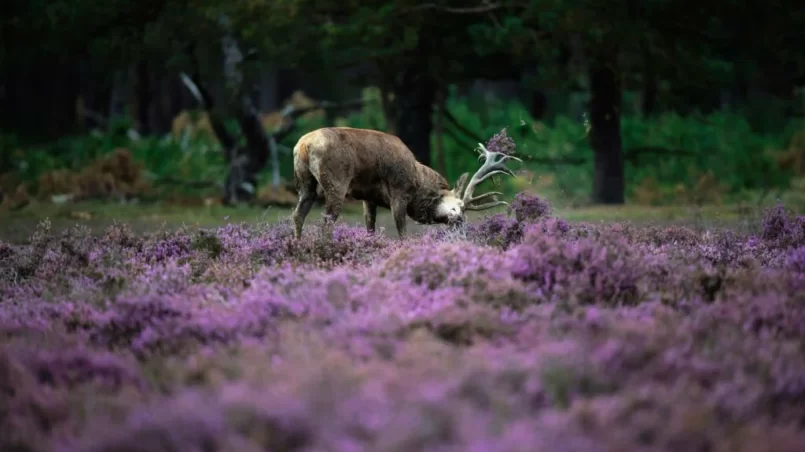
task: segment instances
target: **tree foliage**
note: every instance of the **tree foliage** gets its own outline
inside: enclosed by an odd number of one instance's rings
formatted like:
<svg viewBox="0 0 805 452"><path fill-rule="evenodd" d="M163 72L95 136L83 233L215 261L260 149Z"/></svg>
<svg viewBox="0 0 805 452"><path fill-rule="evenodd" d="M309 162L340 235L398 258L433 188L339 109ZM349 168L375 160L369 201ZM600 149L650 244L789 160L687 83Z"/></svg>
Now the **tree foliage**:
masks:
<svg viewBox="0 0 805 452"><path fill-rule="evenodd" d="M656 95L658 82L670 83L680 93L695 92L706 99L716 100L720 93L719 87L733 75L735 63L743 58L757 58L756 46L748 46L748 53L730 47L747 40L735 28L741 22L746 25L752 14L760 11L762 24L779 21L790 34L801 21L801 13L795 13L793 17L783 17L781 4L766 5L756 2L749 8L740 8L724 13L729 6L721 1L704 4L687 0L626 1L622 2L557 0L525 1L511 0L498 3L499 7L489 13L493 19L475 24L472 29L475 44L482 53L511 52L520 57L539 56L542 81L560 80L587 87L591 92L591 143L596 155L596 181L593 198L602 202L622 202L624 189L619 116L623 90L631 87L645 90L647 95ZM778 65L795 68L789 52L782 48ZM564 59L565 64L543 64L557 57ZM780 47L792 48L790 44L776 41Z"/></svg>
<svg viewBox="0 0 805 452"><path fill-rule="evenodd" d="M727 93L740 103L758 89L786 99L795 87L805 84L805 57L800 44L805 36L805 13L797 2L786 0L705 3L688 0L659 0L612 2L601 0L477 0L473 1L437 0L426 2L411 0L240 0L228 2L217 0L112 0L101 3L84 0L11 0L5 3L0 23L0 36L6 44L0 51L0 75L7 112L0 112L0 127L18 132L23 121L44 123L31 128L57 136L65 134L80 81L90 79L112 95L115 75L145 63L173 76L191 67L190 47L209 78L221 78L222 17L226 20L246 59L241 66L247 87L251 87L259 62L277 68L292 68L322 73L356 65L369 66L371 81L383 90L384 112L392 131L405 140L423 162L430 162L431 109L442 104L449 85L475 79L521 78L532 89L550 88L594 91L596 86L613 90L608 95L592 92L592 99L610 99L607 105L590 109L594 138L605 124L597 120L622 111L621 98L625 91L636 90L643 92L643 111L648 115L671 109L684 114L721 108ZM593 146L597 155L620 147L618 134L608 133L607 144ZM615 172L623 169L615 151L608 154ZM763 115L746 106L747 114Z"/></svg>

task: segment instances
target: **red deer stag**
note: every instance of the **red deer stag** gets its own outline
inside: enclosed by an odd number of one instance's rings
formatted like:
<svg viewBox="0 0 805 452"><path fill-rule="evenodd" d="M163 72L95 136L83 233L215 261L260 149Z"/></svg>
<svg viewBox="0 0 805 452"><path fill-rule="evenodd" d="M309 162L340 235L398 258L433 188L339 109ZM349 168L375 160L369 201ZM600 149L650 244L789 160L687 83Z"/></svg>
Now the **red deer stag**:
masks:
<svg viewBox="0 0 805 452"><path fill-rule="evenodd" d="M467 184L468 173L464 173L458 180L455 188L451 190L445 178L434 170L418 162L412 152L398 137L374 130L343 127L329 127L316 130L301 137L293 149L295 183L298 193L298 202L292 216L295 226L295 237L300 238L305 219L314 204L319 188L325 197L325 222L334 222L340 214L347 194L363 202L365 226L369 232L375 232L377 206L391 210L399 236L405 237L407 216L422 224L456 224L464 221L466 211L477 211L508 204L503 201L477 202L501 193L492 191L472 198L475 187L495 174L515 174L503 164L506 159L521 160L513 156L489 151L481 144L482 155L486 160Z"/></svg>

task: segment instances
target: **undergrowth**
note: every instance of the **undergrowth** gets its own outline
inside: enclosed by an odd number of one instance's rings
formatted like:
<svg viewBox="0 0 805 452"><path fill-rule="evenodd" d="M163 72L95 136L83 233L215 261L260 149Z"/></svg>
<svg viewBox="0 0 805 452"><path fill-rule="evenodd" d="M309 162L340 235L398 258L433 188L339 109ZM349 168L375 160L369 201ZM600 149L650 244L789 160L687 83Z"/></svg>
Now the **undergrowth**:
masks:
<svg viewBox="0 0 805 452"><path fill-rule="evenodd" d="M626 115L622 121L627 198L638 204L703 204L755 200L760 196L774 197L805 178L805 149L801 122L793 121L772 132L757 132L741 114L722 112L703 117L682 117L669 112L649 119ZM3 143L9 150L3 162L5 173L0 176L0 189L9 197L23 184L27 196L49 199L80 187L82 192L92 191L86 185L97 185L95 192L103 194L109 178L98 163L111 153L126 153L133 167L141 167L139 178L130 188L139 195L163 197L218 196L226 168L223 156L206 123L189 115L183 121L194 128L177 130L165 137L149 137L133 140L127 135L128 125L123 119L107 132L66 138L45 147L28 148L5 136ZM453 128L440 139L444 157L437 155L436 136L432 137L432 166L443 172L452 184L462 172L477 170L478 163L474 149L481 137L489 137L504 127L517 144L524 166L515 168L522 176L514 180L502 181L502 188L507 195L525 189L536 190L552 199L574 204L586 204L592 189L592 153L584 120L559 115L546 122L535 121L520 103L490 100L482 103L475 99L454 95L448 99L447 107L465 130ZM286 185L291 179L291 147L302 134L326 124L324 115L313 113L300 118L298 127L280 143L280 174ZM376 90L366 89L367 104L362 110L334 120L333 124L384 130L385 122L378 106ZM269 186L271 170L267 168L261 175L260 186Z"/></svg>

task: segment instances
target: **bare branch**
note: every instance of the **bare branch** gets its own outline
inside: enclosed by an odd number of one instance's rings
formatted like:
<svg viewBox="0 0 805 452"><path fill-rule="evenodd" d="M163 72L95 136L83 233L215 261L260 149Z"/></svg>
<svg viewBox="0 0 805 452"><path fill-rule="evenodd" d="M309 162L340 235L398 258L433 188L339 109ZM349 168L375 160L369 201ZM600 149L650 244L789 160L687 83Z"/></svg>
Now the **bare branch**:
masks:
<svg viewBox="0 0 805 452"><path fill-rule="evenodd" d="M490 12L499 9L503 6L499 3L486 3L484 4L472 7L452 7L440 5L432 3L425 3L403 10L406 12L412 12L426 10L436 10L456 14L481 14Z"/></svg>
<svg viewBox="0 0 805 452"><path fill-rule="evenodd" d="M211 125L216 136L225 150L225 156L229 161L231 149L236 145L236 141L226 129L223 123L214 112L214 107L212 98L206 90L194 78L196 77L191 77L184 73L180 73L180 77L183 83L200 104L200 106L206 110L209 116Z"/></svg>
<svg viewBox="0 0 805 452"><path fill-rule="evenodd" d="M456 131L451 128L445 128L444 131L446 135L452 138L460 147L465 148L472 148L472 143L463 136L458 134Z"/></svg>
<svg viewBox="0 0 805 452"><path fill-rule="evenodd" d="M541 157L529 155L523 155L523 158L529 162L551 166L562 165L576 166L586 164L587 160L583 158L571 157ZM477 142L483 140L476 134L458 122L458 121L446 107L444 113L445 117L459 130ZM445 132L455 140L460 143L465 140L450 129L445 129Z"/></svg>
<svg viewBox="0 0 805 452"><path fill-rule="evenodd" d="M224 149L224 154L227 162L232 160L231 155L235 150L237 141L226 128L223 121L215 111L215 104L211 94L201 81L199 63L195 53L195 43L191 42L185 46L185 51L190 61L191 69L191 74L180 73L180 77L183 83L199 103L201 107L207 111L213 131Z"/></svg>
<svg viewBox="0 0 805 452"><path fill-rule="evenodd" d="M191 93L200 105L204 105L205 103L204 99L199 88L188 75L181 71L180 76L183 83L186 87Z"/></svg>
<svg viewBox="0 0 805 452"><path fill-rule="evenodd" d="M458 121L455 117L445 105L444 114L447 119L457 128L475 141L480 142L485 141L481 137L458 122Z"/></svg>

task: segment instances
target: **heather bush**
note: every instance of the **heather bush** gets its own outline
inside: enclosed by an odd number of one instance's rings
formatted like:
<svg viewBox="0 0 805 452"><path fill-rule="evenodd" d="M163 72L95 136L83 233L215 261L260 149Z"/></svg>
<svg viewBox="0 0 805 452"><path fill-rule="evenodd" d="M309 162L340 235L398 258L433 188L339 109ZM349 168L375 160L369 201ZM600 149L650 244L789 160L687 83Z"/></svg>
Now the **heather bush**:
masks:
<svg viewBox="0 0 805 452"><path fill-rule="evenodd" d="M523 224L515 219L502 214L498 214L487 217L483 221L467 226L467 237L479 244L493 246L504 250L509 248L513 244L518 243L522 238L523 228Z"/></svg>
<svg viewBox="0 0 805 452"><path fill-rule="evenodd" d="M785 264L787 269L798 273L805 274L805 246L802 246L791 251L787 254Z"/></svg>
<svg viewBox="0 0 805 452"><path fill-rule="evenodd" d="M369 262L381 255L391 246L389 240L379 234L368 233L364 228L348 227L343 224L335 224L329 232L320 224L313 224L298 241L293 238L293 226L289 219L272 227L257 236L260 243L257 253L261 263L273 265L289 262L314 265L329 268L342 264L360 264Z"/></svg>
<svg viewBox="0 0 805 452"><path fill-rule="evenodd" d="M805 326L805 260L802 221L779 206L766 212L756 237L732 231L569 222L553 216L549 204L535 195L518 194L508 212L458 227L434 227L425 234L398 240L340 224L327 230L314 223L300 240L294 240L290 223L229 225L214 229L184 228L137 236L125 223L114 223L98 238L79 226L55 235L44 221L25 245L0 244L0 446L5 450L245 450L494 450L523 451L686 450L793 451L805 448Z"/></svg>
<svg viewBox="0 0 805 452"><path fill-rule="evenodd" d="M537 196L528 194L520 191L514 198L508 208L509 212L513 212L518 222L532 222L540 218L550 216L552 212L552 205L547 201Z"/></svg>
<svg viewBox="0 0 805 452"><path fill-rule="evenodd" d="M779 204L774 207L766 210L763 221L762 238L769 243L775 246L782 247L791 247L802 246L805 242L805 216L800 216L794 217L787 211L783 205Z"/></svg>
<svg viewBox="0 0 805 452"><path fill-rule="evenodd" d="M536 223L545 223L555 228L559 222L564 229L564 221L551 218L552 206L548 201L537 196L521 192L516 195L506 210L508 215L499 214L488 216L478 223L468 225L466 237L479 244L493 246L505 250L514 244L519 243L523 236L524 228L528 225Z"/></svg>
<svg viewBox="0 0 805 452"><path fill-rule="evenodd" d="M543 232L543 228L533 227L526 232L522 243L511 249L509 253L512 260L511 271L514 277L523 281L533 290L548 301L556 301L560 299L567 302L585 304L589 303L626 304L637 302L639 297L638 284L640 280L646 273L645 261L650 258L633 248L624 240L603 243L587 238L578 238L570 240L562 240Z"/></svg>
<svg viewBox="0 0 805 452"><path fill-rule="evenodd" d="M64 393L42 385L38 385L35 377L12 355L0 347L0 450L44 450L47 446L49 437L54 434L56 429L68 419L68 410Z"/></svg>

